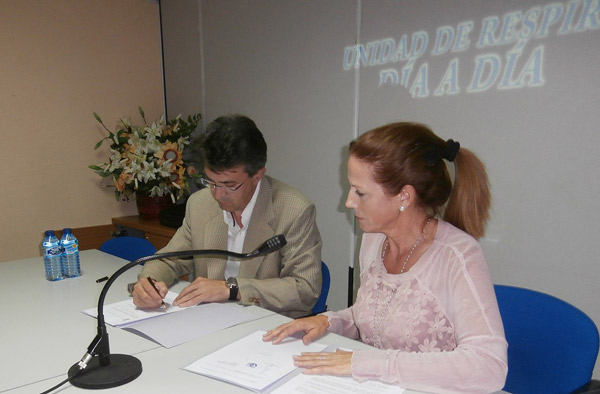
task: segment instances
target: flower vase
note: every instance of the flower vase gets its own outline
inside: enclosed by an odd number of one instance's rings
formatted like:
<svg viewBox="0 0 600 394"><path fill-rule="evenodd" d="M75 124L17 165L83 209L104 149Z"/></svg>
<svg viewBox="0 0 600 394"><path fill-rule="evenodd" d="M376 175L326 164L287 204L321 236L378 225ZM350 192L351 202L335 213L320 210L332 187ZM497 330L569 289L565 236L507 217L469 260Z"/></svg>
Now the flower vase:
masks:
<svg viewBox="0 0 600 394"><path fill-rule="evenodd" d="M142 194L138 193L136 196L136 203L138 211L139 216L143 219L154 220L158 220L160 217L160 212L165 209L171 207L173 204L171 200L170 196L151 196L146 194Z"/></svg>

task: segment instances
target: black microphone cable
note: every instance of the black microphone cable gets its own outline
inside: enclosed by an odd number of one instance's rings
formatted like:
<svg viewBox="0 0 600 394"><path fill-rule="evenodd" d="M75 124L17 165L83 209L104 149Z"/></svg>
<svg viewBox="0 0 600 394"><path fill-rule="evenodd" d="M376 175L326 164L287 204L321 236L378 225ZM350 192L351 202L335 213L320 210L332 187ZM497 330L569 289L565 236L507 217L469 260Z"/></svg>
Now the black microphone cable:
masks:
<svg viewBox="0 0 600 394"><path fill-rule="evenodd" d="M223 255L240 258L251 258L260 255L268 254L278 250L288 243L283 235L276 235L265 242L252 252L246 253L237 253L224 250L193 250L169 252L160 254L155 254L137 259L125 265L118 270L109 278L100 295L98 305L98 314L97 318L99 327L103 327L106 335L103 311L104 298L108 289L112 283L120 274L133 267L144 263L148 261L162 258L183 257L198 255ZM98 354L103 354L96 351L96 347L100 347L100 342L105 338L99 333L88 348L88 350L81 360L77 363L78 369L72 368L75 372L70 375L64 380L41 394L48 394L65 384L85 370L89 361ZM103 282L105 278L95 281L98 283Z"/></svg>
<svg viewBox="0 0 600 394"><path fill-rule="evenodd" d="M54 386L39 394L48 394L52 392L62 386L66 383L70 381L73 377L77 376L79 373L85 369L85 366L81 366L79 367L81 368L71 375L69 376L68 374L67 378L62 381Z"/></svg>

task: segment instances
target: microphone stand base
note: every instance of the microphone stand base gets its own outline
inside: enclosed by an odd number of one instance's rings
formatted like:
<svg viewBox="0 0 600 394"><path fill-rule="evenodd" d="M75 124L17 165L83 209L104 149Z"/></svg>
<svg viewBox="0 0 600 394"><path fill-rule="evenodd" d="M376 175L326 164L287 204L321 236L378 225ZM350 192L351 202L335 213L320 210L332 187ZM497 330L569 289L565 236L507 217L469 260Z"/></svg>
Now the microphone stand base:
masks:
<svg viewBox="0 0 600 394"><path fill-rule="evenodd" d="M142 372L142 364L138 359L130 355L116 354L110 354L110 364L106 366L100 366L98 355L92 358L85 369L80 371L78 364L74 364L69 370L68 374L70 383L74 386L86 389L105 389L120 386L130 382L137 378Z"/></svg>

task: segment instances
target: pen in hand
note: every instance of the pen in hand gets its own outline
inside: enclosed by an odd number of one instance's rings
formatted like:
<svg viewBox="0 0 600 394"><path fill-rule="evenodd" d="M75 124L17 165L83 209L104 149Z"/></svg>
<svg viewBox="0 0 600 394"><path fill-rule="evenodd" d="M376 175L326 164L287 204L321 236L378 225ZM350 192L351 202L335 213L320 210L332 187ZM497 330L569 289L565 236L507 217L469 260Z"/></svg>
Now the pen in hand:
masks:
<svg viewBox="0 0 600 394"><path fill-rule="evenodd" d="M160 293L158 289L155 285L155 280L150 277L147 277L147 279L151 285L160 297ZM161 299L161 304L160 308L166 308L166 304L165 304L164 300ZM161 297L162 299L162 296Z"/></svg>

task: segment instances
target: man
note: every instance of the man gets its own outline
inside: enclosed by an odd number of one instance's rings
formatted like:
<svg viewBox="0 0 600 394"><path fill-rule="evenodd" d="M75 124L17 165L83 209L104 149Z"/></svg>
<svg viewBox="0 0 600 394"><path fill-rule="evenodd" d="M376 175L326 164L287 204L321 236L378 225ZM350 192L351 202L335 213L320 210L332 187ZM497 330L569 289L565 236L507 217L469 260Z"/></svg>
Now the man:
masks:
<svg viewBox="0 0 600 394"><path fill-rule="evenodd" d="M174 304L181 306L188 306L209 302L239 301L243 304L254 304L294 318L310 314L321 290L321 238L315 221L316 210L313 204L298 190L266 175L267 148L263 136L251 119L242 115L221 116L209 124L204 134L202 147L205 159L205 167L201 182L207 187L191 195L187 203L186 214L182 224L167 246L158 252L204 249L226 249L233 252L246 253L253 251L266 240L278 234L284 234L288 244L278 251L250 259L237 260L232 258L209 256L197 256L192 259L171 259L146 262L132 293L136 306L146 308L159 307L169 287L180 276L187 275L193 282L181 291Z"/></svg>

